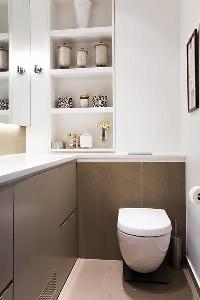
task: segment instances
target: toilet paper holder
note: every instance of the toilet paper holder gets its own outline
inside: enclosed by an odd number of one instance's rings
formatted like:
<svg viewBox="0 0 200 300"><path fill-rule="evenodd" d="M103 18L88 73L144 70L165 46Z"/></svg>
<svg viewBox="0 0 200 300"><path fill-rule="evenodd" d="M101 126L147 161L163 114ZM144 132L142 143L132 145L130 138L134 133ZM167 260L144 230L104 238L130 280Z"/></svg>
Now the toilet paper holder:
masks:
<svg viewBox="0 0 200 300"><path fill-rule="evenodd" d="M190 189L189 193L189 197L191 202L196 205L200 205L200 186L194 186Z"/></svg>

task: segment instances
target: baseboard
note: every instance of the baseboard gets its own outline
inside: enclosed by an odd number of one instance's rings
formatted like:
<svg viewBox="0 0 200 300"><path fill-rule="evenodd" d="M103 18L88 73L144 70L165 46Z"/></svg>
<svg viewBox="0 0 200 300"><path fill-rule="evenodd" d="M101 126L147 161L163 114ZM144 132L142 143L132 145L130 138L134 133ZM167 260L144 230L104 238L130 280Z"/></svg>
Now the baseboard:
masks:
<svg viewBox="0 0 200 300"><path fill-rule="evenodd" d="M200 282L199 278L198 278L196 273L190 260L186 255L188 269L190 273L192 280L195 286L197 292L200 297Z"/></svg>

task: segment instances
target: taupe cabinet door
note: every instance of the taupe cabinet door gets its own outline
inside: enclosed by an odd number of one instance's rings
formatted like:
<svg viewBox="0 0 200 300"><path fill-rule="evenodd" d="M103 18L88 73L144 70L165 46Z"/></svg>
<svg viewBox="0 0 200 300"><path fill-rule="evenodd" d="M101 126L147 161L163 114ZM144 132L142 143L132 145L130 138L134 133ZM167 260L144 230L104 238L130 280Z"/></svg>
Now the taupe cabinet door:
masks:
<svg viewBox="0 0 200 300"><path fill-rule="evenodd" d="M77 257L77 225L76 227L77 220L77 216L76 211L59 230L57 238L57 257L56 266L58 282L58 290L61 290L72 268L76 261Z"/></svg>
<svg viewBox="0 0 200 300"><path fill-rule="evenodd" d="M37 299L47 286L48 281L54 276L52 281L56 280L56 292L52 299L56 298L60 290L76 259L76 213L72 214L76 208L76 163L70 163L60 167L56 168L25 180L18 183L14 186L14 241L15 245L14 250L14 300L33 300Z"/></svg>
<svg viewBox="0 0 200 300"><path fill-rule="evenodd" d="M0 292L5 289L8 284L10 283L13 278L13 188L11 187L6 187L4 188L0 188Z"/></svg>
<svg viewBox="0 0 200 300"><path fill-rule="evenodd" d="M55 243L56 231L55 216L57 212L56 193L55 170L53 170L30 178L18 183L14 187L14 212L15 216L14 225L14 242L15 246L14 253L14 300L33 300L37 299L54 272L55 260Z"/></svg>
<svg viewBox="0 0 200 300"><path fill-rule="evenodd" d="M76 193L76 162L72 162L61 166L56 169L57 191L57 196L56 201L58 204L57 211L58 209L58 226L61 226L72 213L73 213L77 206Z"/></svg>

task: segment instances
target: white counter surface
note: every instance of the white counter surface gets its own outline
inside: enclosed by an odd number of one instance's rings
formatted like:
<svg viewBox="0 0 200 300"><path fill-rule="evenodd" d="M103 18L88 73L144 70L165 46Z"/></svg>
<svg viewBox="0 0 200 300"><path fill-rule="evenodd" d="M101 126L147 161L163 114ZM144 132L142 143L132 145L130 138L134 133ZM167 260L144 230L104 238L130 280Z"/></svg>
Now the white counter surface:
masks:
<svg viewBox="0 0 200 300"><path fill-rule="evenodd" d="M79 162L184 162L185 160L184 155L134 155L111 153L113 154L80 154L56 154L38 155L18 154L14 155L0 156L0 185L2 185L13 181L25 176L27 176L40 171L66 163L70 161L76 160Z"/></svg>
<svg viewBox="0 0 200 300"><path fill-rule="evenodd" d="M1 156L0 159L0 185L17 179L43 170L49 168L68 162L74 160L76 160L77 156L75 155L66 155L61 157L56 155L31 155L21 154L17 154L15 155L11 155Z"/></svg>

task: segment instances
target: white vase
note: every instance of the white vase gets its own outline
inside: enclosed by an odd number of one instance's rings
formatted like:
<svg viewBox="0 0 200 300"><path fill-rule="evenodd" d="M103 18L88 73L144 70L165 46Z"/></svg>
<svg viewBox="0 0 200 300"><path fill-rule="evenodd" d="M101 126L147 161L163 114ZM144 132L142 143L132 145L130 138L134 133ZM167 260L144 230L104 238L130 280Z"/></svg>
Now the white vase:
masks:
<svg viewBox="0 0 200 300"><path fill-rule="evenodd" d="M91 0L75 0L73 1L75 10L77 24L78 28L84 28L88 27L90 15L92 4Z"/></svg>

